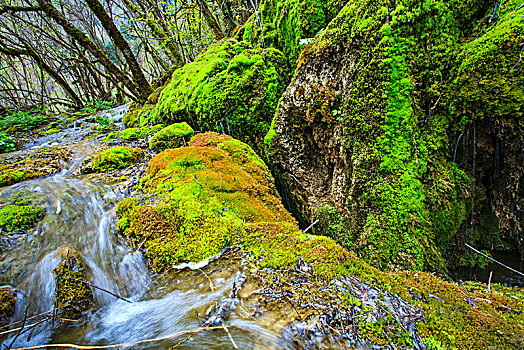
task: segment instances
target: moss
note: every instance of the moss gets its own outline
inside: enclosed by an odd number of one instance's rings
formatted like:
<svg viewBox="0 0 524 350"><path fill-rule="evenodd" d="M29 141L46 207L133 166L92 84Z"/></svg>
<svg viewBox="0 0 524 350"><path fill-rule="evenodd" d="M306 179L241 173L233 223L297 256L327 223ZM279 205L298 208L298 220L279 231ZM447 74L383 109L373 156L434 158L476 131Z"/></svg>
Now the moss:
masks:
<svg viewBox="0 0 524 350"><path fill-rule="evenodd" d="M443 243L460 234L460 225L470 215L471 179L467 169L461 169L452 164L453 148L459 135L465 133L464 127L473 113L480 116L487 108L486 116L512 118L512 123L495 123L504 126L522 143L522 123L514 121L522 115L522 68L517 47L522 41L522 8L510 15L502 15L496 26L488 24L487 19L493 10L488 3L452 1L405 1L376 1L350 2L317 38L302 52L296 73L298 78L305 79L303 74L312 74L312 64L327 63L329 67L318 72L328 91L331 86L336 94L339 84L349 82L348 89L343 89L335 110L342 112L339 119L345 130L342 143L346 148L347 172L351 182L344 191L351 191L351 202L336 208L349 229L338 240L376 266L389 269L402 268L432 269L445 271L446 265L440 250ZM335 121L326 119L331 96L318 89L297 115L290 116L292 107L282 111L282 118L296 118L289 124L323 128ZM272 154L281 146L284 155L286 145L278 144L279 137L271 132L266 137L267 142L273 144ZM334 83L325 76L332 69L342 69L343 78ZM517 9L517 2L505 3L503 7ZM296 213L311 220L311 213ZM334 217L334 225L338 226L338 219ZM304 135L305 140L315 133ZM320 119L324 124L314 124ZM286 184L285 173L281 177Z"/></svg>
<svg viewBox="0 0 524 350"><path fill-rule="evenodd" d="M93 158L92 163L92 170L97 171L104 172L109 170L120 169L128 167L138 162L142 158L143 154L141 150L136 148L132 148L123 146L117 146L104 151L98 154Z"/></svg>
<svg viewBox="0 0 524 350"><path fill-rule="evenodd" d="M279 51L271 48L263 49L250 49L247 43L231 39L213 44L192 62L175 71L171 81L162 92L157 107L156 114L160 121L166 124L187 121L196 131L215 131L228 134L248 144L261 154L263 150L263 138L268 130L280 96L287 83L289 72L285 56Z"/></svg>
<svg viewBox="0 0 524 350"><path fill-rule="evenodd" d="M305 44L301 43L302 39L308 39L313 38L316 34L327 26L330 21L334 18L345 3L345 1L339 0L292 0L288 1L278 0L268 0L261 3L260 13L262 28L258 25L256 16L252 16L245 25L244 31L242 32L243 40L255 44L262 45L276 48L282 51L288 58L290 63L294 65Z"/></svg>
<svg viewBox="0 0 524 350"><path fill-rule="evenodd" d="M57 267L52 271L55 279L55 286L54 303L55 307L59 309L63 318L76 319L80 318L85 311L92 307L93 303L93 294L88 284L87 274L85 265L81 256L78 252L71 250L67 250L66 255L61 257L63 259Z"/></svg>
<svg viewBox="0 0 524 350"><path fill-rule="evenodd" d="M129 129L122 130L120 134L121 138L124 139L136 139L140 138L141 134L141 129L139 128L127 128Z"/></svg>
<svg viewBox="0 0 524 350"><path fill-rule="evenodd" d="M127 113L123 117L123 122L126 128L142 127L147 125L150 121L152 114L154 114L155 105L147 104L147 103L143 105L139 105L135 104L131 105Z"/></svg>
<svg viewBox="0 0 524 350"><path fill-rule="evenodd" d="M29 205L22 206L16 205L7 205L0 209L0 226L7 231L19 231L31 228L39 221L43 214L43 210L37 207Z"/></svg>
<svg viewBox="0 0 524 350"><path fill-rule="evenodd" d="M16 296L17 295L6 289L2 288L0 291L0 325L7 325L10 317L14 315L15 309L15 305L17 300Z"/></svg>
<svg viewBox="0 0 524 350"><path fill-rule="evenodd" d="M164 88L163 86L157 88L149 95L148 100L149 103L154 105L157 104L160 94Z"/></svg>
<svg viewBox="0 0 524 350"><path fill-rule="evenodd" d="M149 147L153 150L164 150L170 148L176 148L181 146L187 141L194 135L194 131L187 123L183 122L184 123L176 123L168 126L155 133L153 137L149 140Z"/></svg>
<svg viewBox="0 0 524 350"><path fill-rule="evenodd" d="M51 128L46 131L41 132L41 134L48 135L50 135L55 134L60 132L60 130L56 128Z"/></svg>

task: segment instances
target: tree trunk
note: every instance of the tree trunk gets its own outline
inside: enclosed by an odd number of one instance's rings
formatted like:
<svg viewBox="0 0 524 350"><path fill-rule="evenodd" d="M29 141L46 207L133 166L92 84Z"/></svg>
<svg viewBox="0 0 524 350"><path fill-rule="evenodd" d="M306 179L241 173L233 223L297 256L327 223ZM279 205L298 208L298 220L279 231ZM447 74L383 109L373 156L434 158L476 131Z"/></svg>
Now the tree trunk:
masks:
<svg viewBox="0 0 524 350"><path fill-rule="evenodd" d="M37 0L42 10L47 16L51 18L64 29L65 32L79 43L83 47L87 50L103 65L107 72L123 83L126 88L137 98L143 98L142 93L132 80L114 64L104 52L99 49L91 39L83 32L76 27L60 12L53 6L49 0Z"/></svg>
<svg viewBox="0 0 524 350"><path fill-rule="evenodd" d="M133 81L138 85L138 89L142 98L146 100L152 91L151 87L145 76L128 43L122 35L111 18L107 13L101 3L97 0L85 0L88 6L91 10L100 21L103 27L107 32L114 44L122 53L131 71L133 77Z"/></svg>
<svg viewBox="0 0 524 350"><path fill-rule="evenodd" d="M216 40L220 40L224 38L225 37L218 23L218 22L209 9L205 1L206 0L196 0L205 19L208 25L212 30L215 36Z"/></svg>

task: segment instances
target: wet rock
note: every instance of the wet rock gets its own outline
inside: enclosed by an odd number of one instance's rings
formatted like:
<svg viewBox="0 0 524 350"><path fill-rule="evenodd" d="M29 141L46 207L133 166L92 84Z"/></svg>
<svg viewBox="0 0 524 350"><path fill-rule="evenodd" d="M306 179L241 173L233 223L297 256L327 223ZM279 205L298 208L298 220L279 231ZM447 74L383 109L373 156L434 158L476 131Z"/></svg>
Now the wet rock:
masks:
<svg viewBox="0 0 524 350"><path fill-rule="evenodd" d="M0 157L0 187L8 186L20 182L60 172L67 164L73 152L66 148L45 148L28 151L21 151L13 153Z"/></svg>
<svg viewBox="0 0 524 350"><path fill-rule="evenodd" d="M55 307L59 309L63 318L76 319L80 318L84 312L93 306L93 294L89 285L86 267L81 255L73 249L66 249L59 253L62 260L59 264L53 271L53 275L55 279L55 286L54 303Z"/></svg>

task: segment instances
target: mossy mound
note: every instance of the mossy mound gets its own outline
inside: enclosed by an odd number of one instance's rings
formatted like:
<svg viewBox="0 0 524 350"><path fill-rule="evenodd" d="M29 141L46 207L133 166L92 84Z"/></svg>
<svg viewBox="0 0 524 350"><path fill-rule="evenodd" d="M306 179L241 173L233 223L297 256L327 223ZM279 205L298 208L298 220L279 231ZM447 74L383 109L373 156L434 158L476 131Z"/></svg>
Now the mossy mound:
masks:
<svg viewBox="0 0 524 350"><path fill-rule="evenodd" d="M17 299L16 294L6 289L2 288L0 291L0 325L7 325L12 315L13 317L15 310L15 306Z"/></svg>
<svg viewBox="0 0 524 350"><path fill-rule="evenodd" d="M166 124L187 121L196 131L216 131L229 134L250 145L261 155L263 138L268 130L280 96L288 81L289 73L286 57L279 51L273 48L261 49L251 49L248 43L231 39L213 44L192 62L175 71L171 80L162 92L156 110L156 118Z"/></svg>
<svg viewBox="0 0 524 350"><path fill-rule="evenodd" d="M37 223L42 216L44 212L42 208L37 207L30 205L6 205L0 209L0 226L3 230L11 232L14 231L20 231L31 228Z"/></svg>
<svg viewBox="0 0 524 350"><path fill-rule="evenodd" d="M114 138L120 138L125 140L134 139L140 139L145 138L158 132L163 129L166 125L160 124L149 127L135 128L130 128L122 130L118 136L116 134Z"/></svg>
<svg viewBox="0 0 524 350"><path fill-rule="evenodd" d="M482 2L442 1L398 1L393 5L387 1L349 2L334 20L301 54L293 81L284 94L272 128L266 137L278 179L293 212L305 227L321 216L325 222L313 228L315 233L330 235L374 265L389 269L406 268L446 270L446 262L442 255L448 256L464 245L465 231L461 226L470 215L474 193L472 171L473 158L454 158L459 135L471 145L467 152L472 154L475 131L471 121L480 117L478 111L487 106L496 126L500 121L507 129L522 130L515 118L522 120L522 72L517 45L522 44L523 10L516 2L505 3L497 24L489 24L490 5ZM506 139L520 153L522 143ZM333 208L337 213L321 213L326 208ZM483 177L494 177L494 170ZM480 187L479 174L474 174ZM490 130L486 138L495 136ZM493 85L490 76L497 77ZM470 234L470 242L477 239ZM488 168L494 163L490 158Z"/></svg>
<svg viewBox="0 0 524 350"><path fill-rule="evenodd" d="M55 307L59 309L63 318L76 319L80 318L84 312L92 307L93 303L93 294L89 286L86 282L88 282L86 269L82 258L80 254L73 250L67 250L60 264L52 271L55 279L55 286L54 303Z"/></svg>
<svg viewBox="0 0 524 350"><path fill-rule="evenodd" d="M135 164L143 157L143 153L140 149L122 146L116 146L118 147L113 147L101 152L93 157L91 161L92 165L92 170L96 172L103 172L111 170L126 168Z"/></svg>
<svg viewBox="0 0 524 350"><path fill-rule="evenodd" d="M119 231L147 249L147 255L154 269L160 271L182 262L203 260L215 255L229 245L241 246L259 260L262 265L277 268L292 267L300 255L322 274L331 275L341 271L341 266L330 266L331 261L328 255L333 255L342 261L347 253L325 237L306 237L298 229L294 220L281 204L270 173L262 161L249 146L228 136L210 133L196 135L187 147L164 151L151 160L146 177L141 180L143 188L159 195L162 202L153 206L139 205L137 200L127 199L120 203L117 210Z"/></svg>
<svg viewBox="0 0 524 350"><path fill-rule="evenodd" d="M189 141L194 134L194 130L186 123L184 122L182 123L176 123L168 126L155 133L153 137L149 140L149 147L153 150L157 151L161 150L165 150L169 148L176 148L182 146L185 142Z"/></svg>
<svg viewBox="0 0 524 350"><path fill-rule="evenodd" d="M272 177L259 157L246 145L225 135L207 133L194 136L188 147L164 151L151 160L147 175L141 180L142 190L159 195L154 205L143 204L139 199L127 198L119 203L117 211L119 232L125 235L143 249L155 271L164 271L177 264L190 261L198 261L214 256L229 246L240 247L244 257L251 257L253 264L251 268L260 276L266 268L278 269L277 274L283 276L297 268L298 262L312 268L312 278L325 288L330 278L346 276L367 283L401 298L424 312L417 325L417 331L432 348L483 348L489 343L503 345L507 340L519 343L523 338L524 305L522 291L497 285L488 294L487 286L479 283L469 283L462 286L423 272L400 272L393 274L380 271L347 251L328 237L304 235L298 228L294 220L284 209L275 195ZM389 317L375 324L357 321L358 332L374 343L410 346L412 330L405 330ZM294 279L283 280L288 282L283 288L306 305L312 300L300 297L309 294L301 289L310 289L309 283L298 284ZM332 295L337 307L352 310L355 299L347 289L345 293ZM317 311L312 305L309 311L300 314L314 316ZM358 305L362 312L366 314L366 305Z"/></svg>
<svg viewBox="0 0 524 350"><path fill-rule="evenodd" d="M18 152L10 157L3 158L2 165L0 165L0 187L12 185L24 181L60 172L66 164L73 152L67 149L49 148L32 152L28 155L24 152Z"/></svg>

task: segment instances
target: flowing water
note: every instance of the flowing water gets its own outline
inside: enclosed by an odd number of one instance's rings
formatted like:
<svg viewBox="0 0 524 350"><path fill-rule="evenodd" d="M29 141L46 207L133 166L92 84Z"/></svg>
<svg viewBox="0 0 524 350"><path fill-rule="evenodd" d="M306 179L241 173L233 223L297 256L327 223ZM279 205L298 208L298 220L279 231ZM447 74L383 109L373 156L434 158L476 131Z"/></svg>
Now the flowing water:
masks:
<svg viewBox="0 0 524 350"><path fill-rule="evenodd" d="M93 182L86 177L71 175L81 160L93 150L94 144L83 143L69 147L76 153L70 165L59 174L0 189L0 199L22 190L31 191L45 197L46 214L35 229L25 235L3 238L4 251L0 265L0 280L4 287L15 288L17 295L16 313L11 322L24 320L25 315L30 316L52 310L55 286L52 272L66 251L71 248L79 252L88 266L89 283L133 301L126 302L98 289L93 289L95 306L78 321L55 324L44 322L16 336L11 332L2 344L7 346L16 338L12 348L45 344L65 343L106 345L137 342L146 339L161 338L165 339L133 346L132 349L169 349L188 335L169 337L175 333L198 328L206 311L229 296L235 276L242 267L239 262L221 260L193 270L187 268L162 275L154 275L149 272L141 254L133 251L124 240L115 234L115 206L121 198L108 184ZM263 316L257 312L257 302L250 294L254 287L246 284L226 324L228 328L202 332L194 335L177 347L181 349L232 349L233 343L240 349L294 349L293 345L281 338L278 332L285 322L274 316ZM72 136L75 130L65 130ZM44 143L38 142L34 146L39 147ZM28 320L25 327L32 325Z"/></svg>

